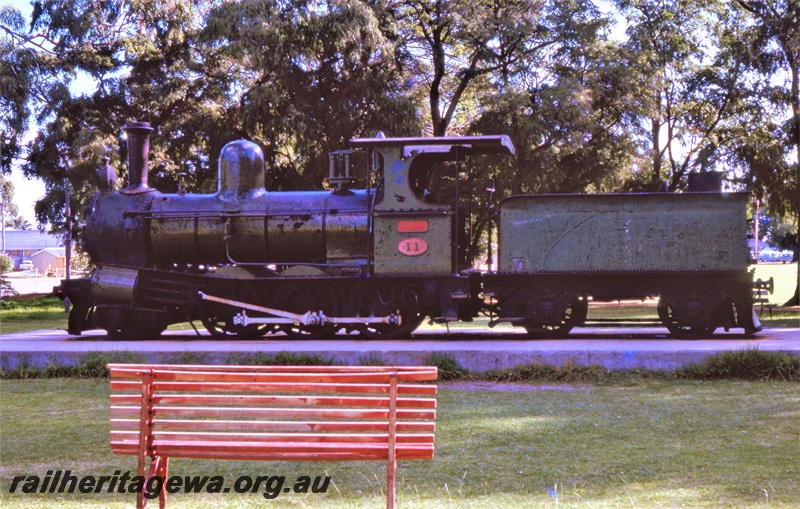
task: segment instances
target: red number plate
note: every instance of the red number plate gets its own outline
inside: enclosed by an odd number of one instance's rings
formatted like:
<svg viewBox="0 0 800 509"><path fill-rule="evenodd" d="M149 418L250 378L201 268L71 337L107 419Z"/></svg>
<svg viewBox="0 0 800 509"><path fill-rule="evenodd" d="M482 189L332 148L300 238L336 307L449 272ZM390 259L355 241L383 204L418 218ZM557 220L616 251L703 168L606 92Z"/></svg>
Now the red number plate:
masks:
<svg viewBox="0 0 800 509"><path fill-rule="evenodd" d="M418 256L424 254L428 249L428 243L423 239L414 237L412 238L406 238L401 240L398 244L398 251L405 256Z"/></svg>

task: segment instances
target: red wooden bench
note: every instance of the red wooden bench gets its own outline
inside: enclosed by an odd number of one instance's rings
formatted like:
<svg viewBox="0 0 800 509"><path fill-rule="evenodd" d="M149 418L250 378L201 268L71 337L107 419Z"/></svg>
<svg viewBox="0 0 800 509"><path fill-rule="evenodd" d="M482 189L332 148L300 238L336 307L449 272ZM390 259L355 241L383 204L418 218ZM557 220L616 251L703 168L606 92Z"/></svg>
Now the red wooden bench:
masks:
<svg viewBox="0 0 800 509"><path fill-rule="evenodd" d="M168 478L169 458L198 458L244 460L324 461L369 460L387 461L387 508L394 508L396 460L433 459L437 386L417 383L437 380L437 367L251 366L218 366L109 364L111 379L111 447L114 453L138 456L137 475L149 479L153 476ZM141 491L137 496L137 509L144 509L148 500ZM162 485L158 507L166 506L166 493ZM146 473L147 457L152 458Z"/></svg>

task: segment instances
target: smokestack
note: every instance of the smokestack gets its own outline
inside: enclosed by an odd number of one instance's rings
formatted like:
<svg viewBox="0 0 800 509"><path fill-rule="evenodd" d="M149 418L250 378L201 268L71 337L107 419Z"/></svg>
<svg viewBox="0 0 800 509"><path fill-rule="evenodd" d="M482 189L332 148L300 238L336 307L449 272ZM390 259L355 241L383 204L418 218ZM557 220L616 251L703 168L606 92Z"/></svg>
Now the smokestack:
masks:
<svg viewBox="0 0 800 509"><path fill-rule="evenodd" d="M124 194L136 194L150 191L148 184L149 137L153 129L148 122L130 122L122 128L127 134L127 156L129 176L129 187L122 191Z"/></svg>

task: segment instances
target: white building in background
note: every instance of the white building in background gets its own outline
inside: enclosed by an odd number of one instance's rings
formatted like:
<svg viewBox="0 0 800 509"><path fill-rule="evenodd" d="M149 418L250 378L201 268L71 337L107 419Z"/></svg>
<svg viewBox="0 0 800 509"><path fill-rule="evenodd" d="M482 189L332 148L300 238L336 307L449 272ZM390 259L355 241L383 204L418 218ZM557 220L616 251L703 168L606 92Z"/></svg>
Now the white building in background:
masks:
<svg viewBox="0 0 800 509"><path fill-rule="evenodd" d="M23 260L33 260L33 256L40 251L47 249L55 250L57 248L61 250L61 255L64 256L64 249L62 240L57 236L41 232L37 230L12 230L6 229L4 239L5 246L0 246L0 252L4 252L12 258L15 268L19 267Z"/></svg>
<svg viewBox="0 0 800 509"><path fill-rule="evenodd" d="M36 252L31 257L33 264L33 268L40 274L49 277L66 278L66 273L65 269L66 265L65 249L63 248L46 248Z"/></svg>

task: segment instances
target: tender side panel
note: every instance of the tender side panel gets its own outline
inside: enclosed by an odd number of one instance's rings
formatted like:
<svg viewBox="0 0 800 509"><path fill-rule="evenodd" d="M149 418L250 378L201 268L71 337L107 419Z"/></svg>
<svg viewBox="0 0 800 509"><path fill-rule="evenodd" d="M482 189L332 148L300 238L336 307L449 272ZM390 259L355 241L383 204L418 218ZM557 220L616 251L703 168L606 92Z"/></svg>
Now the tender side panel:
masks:
<svg viewBox="0 0 800 509"><path fill-rule="evenodd" d="M554 195L512 197L501 202L499 234L499 272L510 274L556 273L727 271L747 270L746 228L746 193L685 193L679 194Z"/></svg>

